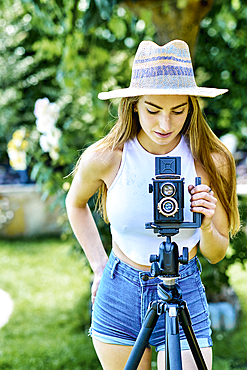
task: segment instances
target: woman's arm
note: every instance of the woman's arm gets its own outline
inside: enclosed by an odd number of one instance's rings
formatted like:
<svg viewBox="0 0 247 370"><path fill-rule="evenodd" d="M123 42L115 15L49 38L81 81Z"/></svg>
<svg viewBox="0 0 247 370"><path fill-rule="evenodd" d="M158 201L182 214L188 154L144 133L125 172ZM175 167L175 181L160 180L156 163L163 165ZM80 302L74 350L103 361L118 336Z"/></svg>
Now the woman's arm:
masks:
<svg viewBox="0 0 247 370"><path fill-rule="evenodd" d="M66 206L69 220L74 233L83 249L92 269L94 273L94 281L92 287L92 294L93 302L104 269L108 259L106 252L103 245L97 228L87 203L88 201L105 181L110 178L110 173L113 177L114 163L114 151L111 155L101 154L95 151L86 151L81 158L79 166L66 198Z"/></svg>
<svg viewBox="0 0 247 370"><path fill-rule="evenodd" d="M202 213L203 216L200 230L201 234L200 243L200 249L205 258L214 264L222 260L225 256L229 243L229 232L228 217L217 195L217 191L214 187L210 192L209 183L209 178L200 164L196 162L196 174L202 178L202 184L195 187L191 185L188 187L191 194L191 208L193 212Z"/></svg>

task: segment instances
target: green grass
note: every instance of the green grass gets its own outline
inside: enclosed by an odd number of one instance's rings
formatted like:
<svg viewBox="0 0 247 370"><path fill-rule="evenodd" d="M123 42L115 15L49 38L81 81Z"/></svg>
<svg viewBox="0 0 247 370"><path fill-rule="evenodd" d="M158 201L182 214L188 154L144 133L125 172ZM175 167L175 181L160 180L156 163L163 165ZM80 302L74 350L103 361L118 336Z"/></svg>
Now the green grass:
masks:
<svg viewBox="0 0 247 370"><path fill-rule="evenodd" d="M8 292L14 301L14 310L8 324L0 330L0 369L28 370L83 369L97 370L101 368L95 354L90 340L87 335L90 320L89 309L89 302L91 273L84 260L80 254L72 253L70 246L56 239L44 240L0 242L0 288Z"/></svg>
<svg viewBox="0 0 247 370"><path fill-rule="evenodd" d="M14 310L11 316L9 323L0 330L0 370L100 370L101 366L96 356L90 339L87 334L90 323L90 289L91 273L82 254L73 252L70 245L57 239L48 239L46 240L30 240L0 241L0 288L8 292L14 301ZM213 370L247 369L247 271L242 270L241 266L235 265L229 271L231 283L239 298L241 305L241 314L236 328L229 332L213 332L214 349L214 363ZM152 370L156 370L155 355L154 353Z"/></svg>
<svg viewBox="0 0 247 370"><path fill-rule="evenodd" d="M247 294L247 270L244 270L240 264L236 264L229 269L230 282L236 293L239 299L241 307L241 311L237 323L236 327L234 330L226 332L216 332L213 334L214 350L214 365L213 370L228 370L235 369L242 370L247 369Z"/></svg>

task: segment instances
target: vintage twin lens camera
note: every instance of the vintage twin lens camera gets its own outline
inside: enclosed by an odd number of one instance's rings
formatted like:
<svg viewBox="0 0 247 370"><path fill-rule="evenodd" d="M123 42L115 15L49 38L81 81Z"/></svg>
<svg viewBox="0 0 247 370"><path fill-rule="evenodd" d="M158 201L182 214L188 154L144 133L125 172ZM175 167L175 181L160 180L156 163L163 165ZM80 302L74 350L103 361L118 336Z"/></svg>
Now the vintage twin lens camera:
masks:
<svg viewBox="0 0 247 370"><path fill-rule="evenodd" d="M184 199L184 178L181 178L181 157L155 157L155 177L153 180L153 184L149 186L149 192L153 192L153 196L154 200L153 202L154 210L153 208L154 221L155 223L166 222L183 222L184 216L183 217Z"/></svg>
<svg viewBox="0 0 247 370"><path fill-rule="evenodd" d="M181 177L181 157L155 157L155 177L152 179L154 184L149 184L149 192L153 194L153 222L146 223L145 226L148 229L153 228L155 233L160 231L158 230L171 229L171 234L175 229L184 228L197 228L201 226L201 214L197 213L193 213L193 222L184 222L184 185L185 179ZM195 177L195 186L201 184L201 177Z"/></svg>

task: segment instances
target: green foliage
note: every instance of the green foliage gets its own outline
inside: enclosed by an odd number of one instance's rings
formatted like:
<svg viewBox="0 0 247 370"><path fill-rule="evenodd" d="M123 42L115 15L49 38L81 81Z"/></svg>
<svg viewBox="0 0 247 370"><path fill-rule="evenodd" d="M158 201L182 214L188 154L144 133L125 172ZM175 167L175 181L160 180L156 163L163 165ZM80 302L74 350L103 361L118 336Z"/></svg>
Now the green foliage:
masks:
<svg viewBox="0 0 247 370"><path fill-rule="evenodd" d="M130 78L130 67L129 60L141 40L146 37L151 39L155 29L151 26L145 27L144 20L142 23L121 7L111 7L112 17L108 20L99 18L96 24L92 25L86 35L83 31L88 1L63 1L10 0L0 6L0 39L2 39L1 70L0 95L1 112L0 116L2 124L0 128L1 162L6 161L6 146L13 132L21 126L26 126L29 143L27 162L31 179L38 183L43 194L43 199L52 194L57 194L57 201L63 210L66 192L73 177L65 178L73 169L77 160L83 149L105 135L110 129L115 118L109 116L107 104L98 100L97 95L102 90L126 86ZM36 118L33 113L36 100L46 98L56 103L59 108L59 118L55 125L62 133L59 143L58 158L51 156L49 152L44 152L40 145L41 134L37 131ZM64 239L71 233L64 215ZM98 1L96 6L101 6L101 12L104 11L104 3ZM105 232L101 227L104 240L109 240L108 236L104 237Z"/></svg>
<svg viewBox="0 0 247 370"><path fill-rule="evenodd" d="M247 77L246 51L247 29L247 5L242 1L229 1L217 0L209 14L201 23L201 29L198 42L195 59L195 68L198 84L205 86L223 88L228 88L230 92L214 99L204 99L203 103L205 107L204 111L213 130L219 137L227 133L233 133L237 138L241 161L241 151L247 151L247 132L246 128L247 114L247 110L245 106ZM219 292L223 285L229 285L228 269L236 260L243 264L247 261L247 238L246 233L247 211L247 206L246 197L239 197L240 211L241 219L243 226L242 231L231 241L231 245L225 258L215 266L208 263L205 259L201 258L203 266L203 280L207 288L208 295L212 296L215 292Z"/></svg>
<svg viewBox="0 0 247 370"><path fill-rule="evenodd" d="M247 238L246 231L247 209L247 201L246 197L239 197L240 203L240 212L241 220L243 220L243 226L240 232L232 239L229 247L226 254L225 258L216 265L211 264L201 256L200 260L202 265L202 278L203 282L207 288L206 292L207 296L210 301L214 300L214 295L220 293L223 287L229 286L229 273L228 271L230 266L237 262L244 268L247 260Z"/></svg>
<svg viewBox="0 0 247 370"><path fill-rule="evenodd" d="M240 215L242 220L244 220L244 225L241 231L237 235L236 237L232 239L226 255L224 259L216 265L209 264L202 256L200 259L202 266L202 278L204 283L207 288L207 296L210 301L213 300L215 293L220 293L223 286L229 286L229 273L228 271L230 266L237 262L244 268L247 260L247 245L246 226L245 226L247 218L247 201L246 197L239 197L240 203Z"/></svg>
<svg viewBox="0 0 247 370"><path fill-rule="evenodd" d="M205 112L216 134L220 136L221 134L232 133L238 137L238 150L247 150L247 143L246 139L247 135L246 125L247 117L247 110L245 106L245 102L247 78L246 52L247 38L247 6L243 1L217 0L208 16L201 23L201 29L197 48L195 64L198 76L199 78L203 71L205 78L202 82L205 86L209 86L229 89L228 93L221 97L207 101Z"/></svg>

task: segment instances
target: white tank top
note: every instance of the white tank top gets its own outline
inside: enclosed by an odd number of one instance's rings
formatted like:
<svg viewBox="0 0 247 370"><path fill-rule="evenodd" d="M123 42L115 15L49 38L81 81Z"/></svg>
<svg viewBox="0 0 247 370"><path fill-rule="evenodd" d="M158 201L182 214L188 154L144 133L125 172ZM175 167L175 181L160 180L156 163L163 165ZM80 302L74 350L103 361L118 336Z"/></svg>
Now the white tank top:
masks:
<svg viewBox="0 0 247 370"><path fill-rule="evenodd" d="M145 229L145 223L153 222L153 195L149 193L148 188L155 174L155 155L148 152L141 146L137 138L136 138L125 143L120 168L114 181L108 190L107 197L107 213L110 224L113 239L117 244L121 250L129 259L138 264L145 265L150 265L149 258L151 254L159 254L159 246L163 239L155 234L152 229ZM164 156L181 156L181 176L185 178L184 195L184 221L189 222L193 222L193 215L190 209L190 195L187 189L190 184L194 185L196 174L194 160L188 145L183 136L178 145L170 152ZM190 251L198 242L200 238L200 233L199 229L191 228L193 229L180 229L179 233L172 237L172 241L177 242L179 249L181 255L183 247L188 247Z"/></svg>

